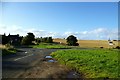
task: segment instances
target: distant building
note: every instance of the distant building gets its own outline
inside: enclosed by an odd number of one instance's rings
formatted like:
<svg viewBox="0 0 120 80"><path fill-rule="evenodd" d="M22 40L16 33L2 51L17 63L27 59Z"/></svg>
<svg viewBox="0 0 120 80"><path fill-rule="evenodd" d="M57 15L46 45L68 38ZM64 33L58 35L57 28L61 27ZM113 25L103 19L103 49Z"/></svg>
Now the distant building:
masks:
<svg viewBox="0 0 120 80"><path fill-rule="evenodd" d="M10 41L11 44L15 44L19 42L20 42L20 38L18 34L16 35L10 35L9 33L8 37Z"/></svg>
<svg viewBox="0 0 120 80"><path fill-rule="evenodd" d="M2 44L6 44L9 43L13 45L20 44L21 41L23 37L19 36L19 34L15 35L10 35L10 33L7 37L4 33L4 35L2 35Z"/></svg>

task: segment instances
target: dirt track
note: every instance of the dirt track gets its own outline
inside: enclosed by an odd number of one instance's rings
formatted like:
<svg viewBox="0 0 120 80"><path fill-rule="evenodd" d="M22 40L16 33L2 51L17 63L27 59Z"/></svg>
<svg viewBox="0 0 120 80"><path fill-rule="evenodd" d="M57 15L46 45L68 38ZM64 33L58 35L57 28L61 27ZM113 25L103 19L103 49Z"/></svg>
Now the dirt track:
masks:
<svg viewBox="0 0 120 80"><path fill-rule="evenodd" d="M64 66L57 63L55 63L43 61L44 62L41 62L36 65L30 69L28 70L23 74L18 77L23 78L62 78L60 77L65 78L65 76L69 70Z"/></svg>

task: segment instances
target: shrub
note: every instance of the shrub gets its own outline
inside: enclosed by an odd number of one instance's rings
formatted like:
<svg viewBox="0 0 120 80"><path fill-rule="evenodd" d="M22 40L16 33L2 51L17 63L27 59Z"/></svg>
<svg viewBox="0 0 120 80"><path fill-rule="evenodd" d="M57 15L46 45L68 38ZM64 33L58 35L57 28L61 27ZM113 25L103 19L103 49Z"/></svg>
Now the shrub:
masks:
<svg viewBox="0 0 120 80"><path fill-rule="evenodd" d="M116 46L116 49L120 49L120 46Z"/></svg>
<svg viewBox="0 0 120 80"><path fill-rule="evenodd" d="M114 40L112 41L116 41L118 40Z"/></svg>
<svg viewBox="0 0 120 80"><path fill-rule="evenodd" d="M99 48L103 48L105 47L101 47Z"/></svg>
<svg viewBox="0 0 120 80"><path fill-rule="evenodd" d="M77 44L76 42L75 46L79 46L78 42Z"/></svg>

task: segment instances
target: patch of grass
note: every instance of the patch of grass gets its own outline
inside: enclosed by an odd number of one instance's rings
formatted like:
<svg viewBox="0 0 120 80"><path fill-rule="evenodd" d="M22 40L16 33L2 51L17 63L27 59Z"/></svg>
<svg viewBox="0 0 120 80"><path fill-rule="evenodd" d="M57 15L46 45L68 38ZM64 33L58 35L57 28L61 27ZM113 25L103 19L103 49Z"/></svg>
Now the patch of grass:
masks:
<svg viewBox="0 0 120 80"><path fill-rule="evenodd" d="M1 54L0 52L0 56L4 56L14 54L16 54L17 50L14 48L10 48L12 47L8 48L0 48Z"/></svg>
<svg viewBox="0 0 120 80"><path fill-rule="evenodd" d="M110 49L111 50L106 49L102 49L90 50L79 50L76 49L72 50L59 50L55 52L54 52L50 55L55 58L62 64L64 64L71 68L83 73L85 76L85 78L118 78L118 75L120 76L120 74L118 74L118 71L119 71L118 68L118 50L114 50Z"/></svg>
<svg viewBox="0 0 120 80"><path fill-rule="evenodd" d="M36 48L42 48L55 49L59 49L72 48L66 45L57 44L53 43L41 43L38 45L34 45L31 47Z"/></svg>

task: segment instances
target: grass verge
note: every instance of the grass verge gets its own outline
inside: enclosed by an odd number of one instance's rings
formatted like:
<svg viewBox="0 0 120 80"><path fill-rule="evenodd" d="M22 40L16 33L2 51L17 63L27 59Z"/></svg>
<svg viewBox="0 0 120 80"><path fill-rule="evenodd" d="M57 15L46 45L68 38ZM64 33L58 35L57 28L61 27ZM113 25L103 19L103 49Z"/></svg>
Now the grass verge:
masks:
<svg viewBox="0 0 120 80"><path fill-rule="evenodd" d="M52 43L41 43L38 45L34 45L31 47L36 48L41 48L54 49L64 49L71 48L71 47L64 45Z"/></svg>
<svg viewBox="0 0 120 80"><path fill-rule="evenodd" d="M118 50L111 50L105 49L89 50L79 50L76 49L72 50L59 50L55 52L54 52L50 55L52 56L58 60L61 64L64 64L69 67L78 71L79 72L84 74L85 78L118 78L119 75L120 77L120 74L118 72Z"/></svg>
<svg viewBox="0 0 120 80"><path fill-rule="evenodd" d="M4 47L0 47L0 52L1 50L0 55L0 56L4 56L14 54L16 54L17 50L12 46L9 44L5 44L7 45L0 45Z"/></svg>
<svg viewBox="0 0 120 80"><path fill-rule="evenodd" d="M11 49L13 50L9 49L11 50L7 49L0 49L2 50L2 54L1 52L0 56L4 56L14 54L16 54L16 49Z"/></svg>

